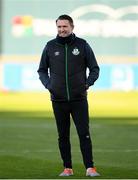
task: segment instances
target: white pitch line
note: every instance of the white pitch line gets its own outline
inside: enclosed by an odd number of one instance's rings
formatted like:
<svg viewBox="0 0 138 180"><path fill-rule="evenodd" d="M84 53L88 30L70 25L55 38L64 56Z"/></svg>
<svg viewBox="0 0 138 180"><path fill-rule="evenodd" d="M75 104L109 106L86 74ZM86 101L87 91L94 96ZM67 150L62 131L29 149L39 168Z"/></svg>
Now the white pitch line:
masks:
<svg viewBox="0 0 138 180"><path fill-rule="evenodd" d="M20 150L21 151L11 150L0 150L0 152L1 154L6 153L15 153L19 154L17 153L21 154L36 153L55 153L59 151L57 149L57 151L49 149L42 149L34 151L28 149L27 151L27 149L22 151ZM124 149L120 150L112 149L95 149L94 152L105 153L121 153L121 152L125 153L138 152L138 149ZM78 151L73 151L73 153L78 153Z"/></svg>

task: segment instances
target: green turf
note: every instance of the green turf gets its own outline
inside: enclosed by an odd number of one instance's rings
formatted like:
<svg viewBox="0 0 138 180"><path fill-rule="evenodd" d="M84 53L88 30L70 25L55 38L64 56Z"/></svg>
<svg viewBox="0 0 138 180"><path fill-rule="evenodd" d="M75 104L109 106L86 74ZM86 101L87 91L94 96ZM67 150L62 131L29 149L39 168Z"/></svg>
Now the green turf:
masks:
<svg viewBox="0 0 138 180"><path fill-rule="evenodd" d="M0 94L0 178L21 179L25 178L34 179L38 179L42 178L49 179L54 179L59 178L58 175L62 170L62 164L57 145L57 133L54 119L51 110L50 102L46 99L47 95L43 94L19 94L13 93L11 94ZM94 108L90 107L93 111L94 116L90 120L90 126L93 142L94 156L95 164L98 170L102 175L98 178L108 179L106 178L114 179L121 178L123 179L132 178L138 179L138 128L137 107L132 108L132 106L137 105L137 93L127 93L127 96L117 93L107 96L107 94L98 92L93 99L98 101L94 103ZM71 132L72 154L73 158L74 176L67 178L80 179L85 179L85 170L82 161L77 134L73 123L72 122ZM114 107L117 107L113 102L117 102L119 99L122 103L121 107L122 111L122 115L118 106L116 114ZM112 104L110 106L109 117L108 114L109 101L110 103L112 98ZM106 96L107 100L103 105L103 101ZM102 117L102 106L105 111ZM98 106L97 102L101 102L98 110ZM125 105L128 99L129 104ZM91 95L89 100L91 104ZM47 101L45 105L44 99Z"/></svg>

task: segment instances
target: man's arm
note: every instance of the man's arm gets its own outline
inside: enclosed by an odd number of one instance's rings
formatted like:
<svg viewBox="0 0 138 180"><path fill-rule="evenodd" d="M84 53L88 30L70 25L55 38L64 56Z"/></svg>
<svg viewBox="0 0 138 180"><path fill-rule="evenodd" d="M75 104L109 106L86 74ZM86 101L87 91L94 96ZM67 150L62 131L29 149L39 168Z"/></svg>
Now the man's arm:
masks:
<svg viewBox="0 0 138 180"><path fill-rule="evenodd" d="M39 78L44 86L45 86L46 89L49 81L48 69L49 67L49 59L47 51L47 46L46 46L43 51L42 54L40 62L38 71L37 71L39 75Z"/></svg>
<svg viewBox="0 0 138 180"><path fill-rule="evenodd" d="M86 89L90 88L88 87L92 85L93 85L96 80L98 79L99 75L99 73L100 69L98 65L94 54L91 47L90 47L88 43L86 43L86 49L85 47L86 53L86 65L89 69L89 73L88 77L86 81Z"/></svg>

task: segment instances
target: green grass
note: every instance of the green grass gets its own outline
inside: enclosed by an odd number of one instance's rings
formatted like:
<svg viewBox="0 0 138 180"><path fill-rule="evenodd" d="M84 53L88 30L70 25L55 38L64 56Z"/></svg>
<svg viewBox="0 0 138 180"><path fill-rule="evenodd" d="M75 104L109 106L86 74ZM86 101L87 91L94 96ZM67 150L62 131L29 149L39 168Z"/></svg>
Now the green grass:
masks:
<svg viewBox="0 0 138 180"><path fill-rule="evenodd" d="M0 96L0 178L15 179L21 179L25 178L32 179L55 179L59 178L58 175L62 170L62 165L57 144L57 134L55 122L51 109L51 104L49 100L49 96L45 93L1 93ZM129 179L138 178L138 109L137 92L124 93L122 92L98 92L89 95L90 111L90 130L92 135L94 156L95 164L101 175L99 178L108 179L115 179L119 178L124 179L131 178ZM77 134L73 123L72 122L71 133L72 155L74 171L74 176L67 178L80 179L86 179L85 174L85 170L82 161Z"/></svg>

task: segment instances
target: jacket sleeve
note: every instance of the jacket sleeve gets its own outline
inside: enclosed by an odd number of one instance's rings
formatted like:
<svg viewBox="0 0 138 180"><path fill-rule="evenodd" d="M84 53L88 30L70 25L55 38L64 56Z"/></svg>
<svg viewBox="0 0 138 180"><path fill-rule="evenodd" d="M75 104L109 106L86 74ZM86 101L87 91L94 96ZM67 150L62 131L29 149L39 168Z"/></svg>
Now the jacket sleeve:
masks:
<svg viewBox="0 0 138 180"><path fill-rule="evenodd" d="M37 71L39 75L39 78L44 86L45 86L46 89L49 81L48 69L49 67L49 59L47 50L47 46L46 46L43 51L42 54L39 66L38 71Z"/></svg>
<svg viewBox="0 0 138 180"><path fill-rule="evenodd" d="M87 80L86 79L86 84L89 86L93 85L96 80L98 79L99 75L99 73L100 69L98 65L94 54L92 49L88 43L86 42L85 50L86 52L86 66L89 70L89 74Z"/></svg>

